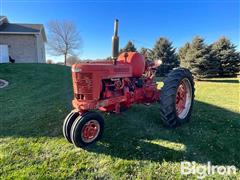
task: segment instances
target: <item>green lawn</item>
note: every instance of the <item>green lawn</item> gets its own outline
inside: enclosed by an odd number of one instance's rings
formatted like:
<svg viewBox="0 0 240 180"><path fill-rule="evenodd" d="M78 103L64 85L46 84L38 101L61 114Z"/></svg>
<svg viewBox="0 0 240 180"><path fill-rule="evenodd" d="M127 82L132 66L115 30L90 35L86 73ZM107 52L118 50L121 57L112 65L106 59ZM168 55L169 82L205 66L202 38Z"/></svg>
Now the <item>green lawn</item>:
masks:
<svg viewBox="0 0 240 180"><path fill-rule="evenodd" d="M87 178L96 179L124 179L128 178L149 179L155 178L186 179L180 173L180 162L185 160L203 164L209 161L214 165L235 165L238 170L237 175L225 178L240 178L240 118L239 109L240 105L239 94L239 80L235 78L221 79L212 79L196 82L196 97L192 119L187 125L174 129L164 128L159 116L158 104L148 106L136 105L120 115L113 114L111 115L105 114L106 124L104 135L101 141L85 150L75 148L65 140L62 134L62 124L65 117L71 110L72 89L70 68L58 65L34 64L0 64L0 79L5 79L9 81L9 86L0 90L0 178L5 179L19 178L44 179L74 178L79 179ZM196 178L196 176L188 176L188 178ZM216 179L221 176L213 175Z"/></svg>

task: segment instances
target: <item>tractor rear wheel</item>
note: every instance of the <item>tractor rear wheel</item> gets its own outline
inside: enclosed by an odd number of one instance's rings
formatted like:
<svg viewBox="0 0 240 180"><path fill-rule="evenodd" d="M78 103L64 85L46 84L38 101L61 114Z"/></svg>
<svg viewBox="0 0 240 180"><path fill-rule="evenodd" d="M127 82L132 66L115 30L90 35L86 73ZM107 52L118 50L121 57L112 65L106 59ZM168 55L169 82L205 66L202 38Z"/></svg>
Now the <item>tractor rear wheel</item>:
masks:
<svg viewBox="0 0 240 180"><path fill-rule="evenodd" d="M104 126L104 120L100 114L95 112L89 112L83 116L79 116L74 122L71 128L71 134L70 132L72 142L76 147L80 147L83 148L97 141L102 137Z"/></svg>
<svg viewBox="0 0 240 180"><path fill-rule="evenodd" d="M72 125L75 120L79 115L79 113L77 112L71 111L67 116L64 121L63 126L63 134L65 138L68 142L72 143L70 136L70 132Z"/></svg>
<svg viewBox="0 0 240 180"><path fill-rule="evenodd" d="M191 73L188 69L182 68L177 68L173 70L172 70L164 80L164 85L161 90L160 101L161 111L160 109L161 118L166 126L171 127L175 127L189 121L191 115L194 97L194 83L193 78Z"/></svg>

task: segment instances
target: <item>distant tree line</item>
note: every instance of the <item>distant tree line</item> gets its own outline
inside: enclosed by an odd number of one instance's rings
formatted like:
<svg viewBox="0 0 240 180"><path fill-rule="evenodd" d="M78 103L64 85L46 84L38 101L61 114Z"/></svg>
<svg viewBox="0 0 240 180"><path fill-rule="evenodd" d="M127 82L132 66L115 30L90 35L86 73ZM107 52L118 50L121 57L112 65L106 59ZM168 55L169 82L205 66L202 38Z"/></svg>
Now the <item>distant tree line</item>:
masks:
<svg viewBox="0 0 240 180"><path fill-rule="evenodd" d="M162 63L159 67L157 73L160 77L166 74L172 69L179 66L188 68L193 74L197 78L218 77L231 76L235 76L240 70L240 53L236 50L236 46L232 43L225 37L221 37L215 42L209 45L205 43L203 38L197 36L193 38L192 42L187 42L183 47L179 48L178 53L176 50L168 39L163 37L159 38L152 49L142 48L137 52L139 52L144 55L146 59L151 60L161 60ZM134 52L138 50L137 49L132 41L129 41L124 48L121 49L120 52L127 52L131 51Z"/></svg>
<svg viewBox="0 0 240 180"><path fill-rule="evenodd" d="M195 76L200 77L214 77L233 76L239 73L240 68L240 53L236 51L236 46L231 43L229 39L222 37L218 40L210 45L206 45L203 38L198 36L193 39L191 43L186 43L183 47L179 49L179 53L180 61L181 66L189 68Z"/></svg>

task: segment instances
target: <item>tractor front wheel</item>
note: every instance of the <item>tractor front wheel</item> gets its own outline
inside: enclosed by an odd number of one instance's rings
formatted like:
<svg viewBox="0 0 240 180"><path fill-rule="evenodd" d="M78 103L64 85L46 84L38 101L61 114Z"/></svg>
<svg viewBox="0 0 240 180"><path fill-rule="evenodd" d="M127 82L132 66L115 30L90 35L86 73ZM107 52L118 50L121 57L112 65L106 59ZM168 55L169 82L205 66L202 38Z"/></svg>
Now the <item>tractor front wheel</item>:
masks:
<svg viewBox="0 0 240 180"><path fill-rule="evenodd" d="M72 143L70 136L70 132L72 125L75 120L79 115L79 113L74 111L71 111L67 116L64 121L63 126L63 134L65 138L68 142Z"/></svg>
<svg viewBox="0 0 240 180"><path fill-rule="evenodd" d="M70 131L71 139L72 143L77 147L79 147L83 148L97 141L102 137L104 126L104 120L100 114L95 112L89 112L83 116L79 116L74 122L71 128L71 133Z"/></svg>
<svg viewBox="0 0 240 180"><path fill-rule="evenodd" d="M161 94L160 101L161 111L160 109L161 118L166 126L171 127L175 127L180 125L188 121L189 121L191 115L194 97L194 83L193 78L191 73L188 69L182 68L179 68L172 70L164 80L164 85L162 89L161 90Z"/></svg>

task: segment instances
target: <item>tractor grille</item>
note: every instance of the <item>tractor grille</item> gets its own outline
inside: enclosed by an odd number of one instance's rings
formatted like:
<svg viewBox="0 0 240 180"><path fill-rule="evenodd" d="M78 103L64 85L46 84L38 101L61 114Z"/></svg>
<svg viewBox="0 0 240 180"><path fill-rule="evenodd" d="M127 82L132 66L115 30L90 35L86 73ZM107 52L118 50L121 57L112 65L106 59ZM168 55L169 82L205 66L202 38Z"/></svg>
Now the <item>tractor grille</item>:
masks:
<svg viewBox="0 0 240 180"><path fill-rule="evenodd" d="M77 73L77 94L75 94L75 96L77 99L86 100L92 100L93 96L92 94L93 92L93 80L92 73Z"/></svg>

